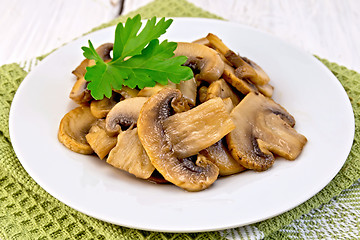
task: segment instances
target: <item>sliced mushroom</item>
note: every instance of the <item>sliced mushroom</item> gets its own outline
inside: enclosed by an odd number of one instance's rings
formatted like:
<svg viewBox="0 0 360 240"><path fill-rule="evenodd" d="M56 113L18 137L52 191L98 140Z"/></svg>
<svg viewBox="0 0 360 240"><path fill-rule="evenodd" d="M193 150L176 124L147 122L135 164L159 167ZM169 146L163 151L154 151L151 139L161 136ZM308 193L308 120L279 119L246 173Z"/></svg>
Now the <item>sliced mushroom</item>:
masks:
<svg viewBox="0 0 360 240"><path fill-rule="evenodd" d="M210 48L200 44L195 43L179 42L175 51L174 50L175 56L179 56L183 55L189 57L185 65L189 66L196 69L200 71L195 77L199 80L203 80L209 82L215 81L219 79L223 72L224 68L224 63L221 58L219 54L214 50Z"/></svg>
<svg viewBox="0 0 360 240"><path fill-rule="evenodd" d="M245 57L240 57L239 55L240 59L241 59L249 65L255 72L254 76L250 76L249 80L253 82L254 84L259 85L263 85L267 84L270 80L269 76L266 73L260 66L253 61ZM236 71L235 69L235 74L239 76L238 77L242 78L243 74L246 76L247 74L243 68L243 67L245 64L240 65L242 66L237 67ZM247 69L247 67L244 68Z"/></svg>
<svg viewBox="0 0 360 240"><path fill-rule="evenodd" d="M73 73L78 77L78 79L75 83L71 91L69 96L72 100L81 105L86 104L93 99L91 95L89 90L87 88L88 83L84 78L84 76L86 72L86 67L89 66L93 65L96 63L92 60L88 61L84 60L74 71ZM96 51L104 61L110 61L111 59L110 52L111 52L113 48L113 44L111 43L105 43L107 44L103 44L96 49Z"/></svg>
<svg viewBox="0 0 360 240"><path fill-rule="evenodd" d="M243 94L245 95L251 92L258 92L258 90L255 85L251 83L246 80L238 78L235 74L234 68L226 64L225 65L225 66L223 74L223 78L230 84Z"/></svg>
<svg viewBox="0 0 360 240"><path fill-rule="evenodd" d="M229 97L235 106L241 101L239 94L236 94L232 88L226 83L224 79L218 79L220 80L215 81L210 84L207 92L207 96L206 98L207 100L212 98L219 97L223 99L227 98Z"/></svg>
<svg viewBox="0 0 360 240"><path fill-rule="evenodd" d="M224 44L220 38L213 34L209 33L206 38L208 39L211 45L212 45L222 53L225 57L236 69L235 73L238 78L242 79L246 79L257 85L263 85L268 83L270 79L263 69L258 65L254 62L244 57L242 57L231 50Z"/></svg>
<svg viewBox="0 0 360 240"><path fill-rule="evenodd" d="M134 175L139 178L148 179L152 174L155 168L151 163L149 158L146 153L139 139L138 135L137 128L129 129L125 131L120 133L117 138L117 143L115 147L111 150L107 159L107 163L108 163L115 167L126 171Z"/></svg>
<svg viewBox="0 0 360 240"><path fill-rule="evenodd" d="M262 171L271 167L275 159L273 153L290 160L295 159L301 152L303 147L307 141L305 137L297 132L293 127L295 123L294 118L282 107L271 99L266 97L259 93L249 93L232 111L231 116L236 126L235 130L229 133L226 137L228 146L233 157L242 165L247 168Z"/></svg>
<svg viewBox="0 0 360 240"><path fill-rule="evenodd" d="M177 83L176 88L180 90L184 98L188 101L189 105L194 106L196 105L197 88L197 84L195 78L192 78L192 79L184 81L181 81L178 85Z"/></svg>
<svg viewBox="0 0 360 240"><path fill-rule="evenodd" d="M93 150L88 143L85 136L88 134L90 127L95 123L97 119L92 115L89 107L82 106L84 107L78 107L72 110L65 115L62 119L60 123L58 134L58 138L60 142L64 144L66 147L75 152L83 154L89 154L93 153Z"/></svg>
<svg viewBox="0 0 360 240"><path fill-rule="evenodd" d="M93 99L91 95L89 90L87 88L88 82L82 77L76 81L70 93L69 97L75 102L81 105L88 104L88 102L92 100Z"/></svg>
<svg viewBox="0 0 360 240"><path fill-rule="evenodd" d="M118 93L125 98L130 98L137 97L139 92L139 90L130 88L126 86L121 86L123 87L119 90L113 89L114 92Z"/></svg>
<svg viewBox="0 0 360 240"><path fill-rule="evenodd" d="M109 135L113 136L120 133L121 129L136 125L142 106L147 101L148 97L137 97L133 98L129 98L119 102L111 109L106 118L106 130Z"/></svg>
<svg viewBox="0 0 360 240"><path fill-rule="evenodd" d="M166 85L163 85L158 83L153 87L146 87L140 90L138 94L139 97L150 97L162 90L162 89L167 88L176 88L176 84L173 83L169 81L170 82Z"/></svg>
<svg viewBox="0 0 360 240"><path fill-rule="evenodd" d="M261 93L267 97L270 97L271 98L273 94L274 90L274 87L268 83L269 84L261 85L256 85L256 86L260 93Z"/></svg>
<svg viewBox="0 0 360 240"><path fill-rule="evenodd" d="M89 132L86 136L86 139L88 143L101 160L102 159L107 156L112 148L114 148L117 142L117 138L116 137L112 137L107 134L105 128L105 120L103 119L98 119L98 121L90 128Z"/></svg>
<svg viewBox="0 0 360 240"><path fill-rule="evenodd" d="M203 155L198 155L195 164L190 158L180 159L174 152L170 141L164 130L163 122L171 115L172 110L172 106L177 105L183 101L180 90L166 88L149 98L142 108L138 121L138 133L140 140L148 155L152 163L155 167L163 176L166 180L188 191L198 191L208 187L217 179L219 171L215 164L208 160Z"/></svg>
<svg viewBox="0 0 360 240"><path fill-rule="evenodd" d="M219 173L221 176L225 176L241 172L247 169L240 164L233 158L225 145L226 143L224 137L223 139L219 141L207 148L201 151L200 153L206 157L216 165L219 169Z"/></svg>
<svg viewBox="0 0 360 240"><path fill-rule="evenodd" d="M117 93L113 92L112 96L109 98L104 97L102 100L92 100L90 104L90 110L94 117L101 119L101 118L105 118L112 108L120 101L120 97Z"/></svg>
<svg viewBox="0 0 360 240"><path fill-rule="evenodd" d="M220 98L213 98L201 104L190 110L170 116L163 121L163 128L169 142L171 143L172 149L179 158L186 158L195 155L204 149L212 145L221 139L236 127L233 123L222 99Z"/></svg>
<svg viewBox="0 0 360 240"><path fill-rule="evenodd" d="M86 71L86 67L90 65L89 64L90 60L88 59L84 59L76 69L71 72L77 77L77 79L83 78L85 75Z"/></svg>

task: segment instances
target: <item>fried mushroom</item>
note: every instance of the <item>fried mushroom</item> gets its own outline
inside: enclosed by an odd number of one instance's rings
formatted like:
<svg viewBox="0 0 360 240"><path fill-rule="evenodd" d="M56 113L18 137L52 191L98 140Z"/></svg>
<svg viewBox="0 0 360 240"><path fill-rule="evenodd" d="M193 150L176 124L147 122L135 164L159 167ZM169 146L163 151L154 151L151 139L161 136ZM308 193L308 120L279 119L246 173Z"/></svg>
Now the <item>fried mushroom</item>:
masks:
<svg viewBox="0 0 360 240"><path fill-rule="evenodd" d="M93 60L89 60L89 61L84 60L73 72L77 77L78 79L75 83L71 91L69 96L72 100L81 105L82 105L86 104L93 99L91 95L89 90L87 88L88 82L86 81L84 77L86 72L86 67L90 66L95 64ZM96 50L96 51L104 61L110 61L111 59L110 52L111 52L113 48L113 44L111 43L106 43L99 46Z"/></svg>
<svg viewBox="0 0 360 240"><path fill-rule="evenodd" d="M224 69L224 63L219 54L214 50L204 45L196 43L178 42L177 48L174 50L175 56L187 56L188 58L185 65L196 69L200 71L199 73L195 75L196 79L205 81L210 82L218 80L222 74Z"/></svg>
<svg viewBox="0 0 360 240"><path fill-rule="evenodd" d="M86 136L86 139L88 143L100 159L104 159L115 146L117 142L117 138L108 135L105 129L105 120L103 119L98 119L96 123L90 128L89 132Z"/></svg>
<svg viewBox="0 0 360 240"><path fill-rule="evenodd" d="M174 152L179 158L186 158L195 155L200 151L212 145L221 139L235 128L224 102L221 98L217 97L209 100L188 111L174 114L163 120L163 128L165 133L168 138Z"/></svg>
<svg viewBox="0 0 360 240"><path fill-rule="evenodd" d="M123 129L131 127L136 125L141 109L143 105L148 99L147 97L136 97L134 98L129 98L121 101L114 106L109 112L106 117L106 124L105 126L106 130L111 137L119 133Z"/></svg>
<svg viewBox="0 0 360 240"><path fill-rule="evenodd" d="M86 67L88 67L90 62L90 60L88 59L84 59L80 64L80 65L76 67L76 69L71 72L77 77L77 79L83 78L85 76L86 72Z"/></svg>
<svg viewBox="0 0 360 240"><path fill-rule="evenodd" d="M123 87L119 90L115 89L112 90L115 92L120 94L120 95L126 99L126 98L130 98L137 97L139 92L139 90L134 88L135 89L130 88L126 86L121 86Z"/></svg>
<svg viewBox="0 0 360 240"><path fill-rule="evenodd" d="M258 65L254 62L247 58L242 57L234 52L225 45L220 38L210 32L206 37L209 41L211 45L212 45L233 65L235 69L235 75L241 79L246 79L257 85L263 85L268 83L270 79L263 69Z"/></svg>
<svg viewBox="0 0 360 240"><path fill-rule="evenodd" d="M247 169L244 167L235 160L227 149L226 144L225 138L224 138L207 148L201 151L200 153L205 156L216 165L219 169L219 173L221 176L225 176L234 174L239 173Z"/></svg>
<svg viewBox="0 0 360 240"><path fill-rule="evenodd" d="M93 150L86 140L86 135L89 131L92 126L97 120L91 113L90 108L85 106L81 106L83 107L78 107L65 114L60 123L58 134L58 138L61 143L69 149L75 152L83 154L89 154L93 153Z"/></svg>
<svg viewBox="0 0 360 240"><path fill-rule="evenodd" d="M296 124L294 118L281 106L271 99L266 97L259 93L250 93L231 111L231 117L236 126L235 130L229 133L226 137L227 143L232 155L242 166L259 171L263 171L269 168L273 165L275 158L273 153L290 160L295 159L301 152L303 147L307 141L305 137L297 132L293 127Z"/></svg>
<svg viewBox="0 0 360 240"><path fill-rule="evenodd" d="M240 102L240 98L239 94L236 94L232 88L228 85L224 79L220 79L216 81L211 83L208 88L207 95L206 99L208 100L212 98L219 97L223 99L228 98L230 98L234 105L235 106Z"/></svg>
<svg viewBox="0 0 360 240"><path fill-rule="evenodd" d="M258 92L258 90L255 85L251 83L246 80L238 78L235 74L235 71L233 67L228 65L229 64L225 64L223 75L222 75L225 80L240 92L245 95L251 92Z"/></svg>
<svg viewBox="0 0 360 240"><path fill-rule="evenodd" d="M219 170L217 166L203 156L199 154L196 156L195 165L191 158L180 159L174 152L170 141L164 130L163 122L171 115L173 107L180 104L185 99L182 99L180 90L166 88L149 98L142 108L138 121L138 132L139 138L149 157L151 162L166 180L188 191L199 191L209 187L218 177Z"/></svg>
<svg viewBox="0 0 360 240"><path fill-rule="evenodd" d="M111 150L107 159L107 163L115 167L126 171L134 175L139 178L148 179L152 174L155 169L151 163L149 158L144 149L139 139L138 135L137 128L129 129L120 133L117 137L117 142L115 147Z"/></svg>

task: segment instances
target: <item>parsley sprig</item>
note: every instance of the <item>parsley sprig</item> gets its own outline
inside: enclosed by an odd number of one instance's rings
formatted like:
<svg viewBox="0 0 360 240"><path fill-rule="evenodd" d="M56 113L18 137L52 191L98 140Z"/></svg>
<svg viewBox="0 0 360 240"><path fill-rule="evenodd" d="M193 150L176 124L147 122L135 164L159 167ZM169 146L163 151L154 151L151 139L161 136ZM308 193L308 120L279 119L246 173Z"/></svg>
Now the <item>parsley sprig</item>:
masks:
<svg viewBox="0 0 360 240"><path fill-rule="evenodd" d="M175 83L180 83L180 81L191 79L193 76L192 70L188 67L182 66L186 61L188 57L182 56L174 57L174 51L177 46L177 42L169 42L166 40L160 43L158 39L167 29L172 24L172 19L166 20L163 18L156 22L156 18L149 19L143 29L138 33L142 25L140 14L132 18L128 18L125 24L120 23L116 26L113 53L113 59L109 62L105 63L96 51L90 40L88 42L90 47L82 47L83 54L86 58L95 60L95 65L88 67L84 78L89 82L87 87L90 91L93 98L99 100L105 97L110 98L112 94L112 89L120 90L123 86L127 86L131 88L137 87L141 89L145 87L153 87L157 83L167 85L169 80Z"/></svg>

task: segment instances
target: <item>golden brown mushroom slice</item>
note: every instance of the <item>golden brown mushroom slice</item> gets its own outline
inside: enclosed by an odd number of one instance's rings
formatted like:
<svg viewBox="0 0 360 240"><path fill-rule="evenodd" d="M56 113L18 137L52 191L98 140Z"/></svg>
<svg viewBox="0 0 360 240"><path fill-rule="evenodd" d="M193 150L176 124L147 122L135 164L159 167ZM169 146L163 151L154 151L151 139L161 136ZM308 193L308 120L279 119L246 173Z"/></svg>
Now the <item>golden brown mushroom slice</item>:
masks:
<svg viewBox="0 0 360 240"><path fill-rule="evenodd" d="M226 145L225 138L223 138L223 139L219 141L207 148L201 151L200 153L206 157L216 165L219 169L219 173L221 176L225 176L234 174L239 173L247 169L244 167L235 160L230 153L225 145Z"/></svg>
<svg viewBox="0 0 360 240"><path fill-rule="evenodd" d="M180 90L166 88L149 98L142 108L138 121L138 133L140 140L148 155L152 163L166 180L188 191L199 191L208 187L217 179L219 171L215 164L208 160L203 155L197 155L195 165L192 158L186 158L182 159L177 156L172 149L172 145L164 129L163 123L171 114L173 106L182 105L184 100L182 99Z"/></svg>
<svg viewBox="0 0 360 240"><path fill-rule="evenodd" d="M273 94L274 90L274 87L273 86L269 84L264 84L266 85L256 85L256 86L260 93L261 93L267 97L270 97L271 98Z"/></svg>
<svg viewBox="0 0 360 240"><path fill-rule="evenodd" d="M258 92L258 90L255 85L251 83L246 80L238 78L235 74L235 71L233 67L228 65L229 64L225 64L223 75L222 75L225 80L240 92L245 95L251 92Z"/></svg>
<svg viewBox="0 0 360 240"><path fill-rule="evenodd" d="M109 135L112 136L116 135L121 132L122 128L124 129L128 128L132 126L135 127L140 113L140 111L143 105L148 99L147 97L137 97L125 99L116 104L109 112L106 117L106 130Z"/></svg>
<svg viewBox="0 0 360 240"><path fill-rule="evenodd" d="M126 171L134 175L139 178L148 179L152 174L155 168L151 163L149 158L144 149L139 139L138 135L137 128L129 129L120 133L117 138L117 143L115 147L111 150L107 159L107 163L115 167Z"/></svg>
<svg viewBox="0 0 360 240"><path fill-rule="evenodd" d="M105 120L103 119L98 119L96 123L90 128L89 132L86 136L86 139L88 143L101 160L102 159L103 159L108 155L112 148L114 148L117 142L117 138L116 137L112 137L108 135L105 129Z"/></svg>
<svg viewBox="0 0 360 240"><path fill-rule="evenodd" d="M80 64L80 65L76 67L76 69L71 72L77 77L77 79L83 78L85 76L86 72L86 67L88 67L90 62L90 60L88 59L84 59Z"/></svg>
<svg viewBox="0 0 360 240"><path fill-rule="evenodd" d="M86 104L93 99L93 98L90 93L90 92L87 88L88 83L83 77L79 79L78 79L73 86L69 96L72 100L78 104L82 105Z"/></svg>
<svg viewBox="0 0 360 240"><path fill-rule="evenodd" d="M156 83L154 87L145 87L139 91L138 96L139 97L150 97L154 95L160 91L165 88L176 88L176 84L173 84L175 83L169 81L167 85L163 85L159 83Z"/></svg>
<svg viewBox="0 0 360 240"><path fill-rule="evenodd" d="M85 136L89 131L91 127L97 120L91 113L90 108L85 106L83 107L78 107L72 110L65 115L61 120L58 133L58 137L59 141L72 151L83 154L89 154L93 153L93 150L88 143Z"/></svg>
<svg viewBox="0 0 360 240"><path fill-rule="evenodd" d="M216 143L234 129L236 127L233 123L222 99L218 97L209 100L188 111L177 113L163 120L163 128L175 154L180 158L186 158L195 155L204 149Z"/></svg>
<svg viewBox="0 0 360 240"><path fill-rule="evenodd" d="M197 89L197 84L195 78L190 79L185 81L182 81L178 84L176 84L176 88L180 90L182 94L183 98L185 98L189 104L189 105L194 106L196 105Z"/></svg>
<svg viewBox="0 0 360 240"><path fill-rule="evenodd" d="M235 93L234 91L227 83L224 79L219 79L219 80L212 82L209 86L207 91L207 95L206 99L208 100L212 98L219 97L223 99L228 98L230 98L234 105L235 106L239 103L241 99L239 95L240 94Z"/></svg>
<svg viewBox="0 0 360 240"><path fill-rule="evenodd" d="M253 83L257 85L263 85L268 83L270 79L263 69L258 65L254 62L244 57L240 56L228 48L222 41L222 40L215 35L211 33L209 33L206 38L209 40L210 44L214 46L220 53L224 55L227 60L236 68L235 75L241 79L247 79Z"/></svg>
<svg viewBox="0 0 360 240"><path fill-rule="evenodd" d="M204 45L198 44L196 43L178 42L177 48L174 50L175 56L187 56L188 58L185 64L196 70L201 71L195 75L196 79L205 81L210 82L218 80L221 76L223 72L224 68L224 63L220 56L218 52Z"/></svg>
<svg viewBox="0 0 360 240"><path fill-rule="evenodd" d="M295 121L293 117L282 107L271 99L266 97L259 93L250 93L231 111L231 116L236 126L235 130L229 133L226 137L228 147L233 157L242 165L247 168L262 171L270 168L273 164L275 159L273 153L290 160L295 159L301 152L307 140L304 136L300 134L293 128Z"/></svg>
<svg viewBox="0 0 360 240"><path fill-rule="evenodd" d="M196 105L197 87L196 83L195 78L190 79L185 81L182 81L178 84L172 83L174 82L169 81L167 85L163 85L158 83L153 87L146 87L140 90L138 96L141 97L150 97L165 88L169 88L178 89L181 91L182 95L187 101L189 105L194 106Z"/></svg>
<svg viewBox="0 0 360 240"><path fill-rule="evenodd" d="M123 87L119 90L115 89L112 90L117 93L118 93L123 97L126 99L129 98L137 97L139 92L139 90L135 88L133 89L126 86L121 86Z"/></svg>

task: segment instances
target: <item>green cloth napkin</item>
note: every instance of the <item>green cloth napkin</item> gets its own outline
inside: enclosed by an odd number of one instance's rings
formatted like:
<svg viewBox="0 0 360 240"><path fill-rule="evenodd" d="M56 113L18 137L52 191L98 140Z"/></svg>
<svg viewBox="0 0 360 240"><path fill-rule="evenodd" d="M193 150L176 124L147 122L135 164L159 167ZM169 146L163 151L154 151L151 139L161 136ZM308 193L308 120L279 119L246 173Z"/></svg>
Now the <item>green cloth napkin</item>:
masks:
<svg viewBox="0 0 360 240"><path fill-rule="evenodd" d="M28 73L16 63L0 66L0 226L0 238L5 239L164 239L230 239L234 238L247 239L256 239L267 238L271 239L292 238L356 238L359 233L359 225L344 232L340 232L335 229L346 229L348 223L358 223L360 206L360 182L356 180L360 178L359 124L360 116L360 74L326 60L319 58L333 73L345 88L351 101L354 110L356 126L354 143L350 154L344 166L333 180L321 191L309 200L297 207L285 213L271 219L247 226L222 231L198 233L166 233L143 231L110 224L85 215L67 206L51 196L44 190L28 175L19 162L13 150L9 136L8 121L10 106L14 95L19 85ZM153 16L182 17L194 17L219 18L215 15L205 11L183 0L155 0L155 1L125 16L120 17L93 30L95 30L115 24L139 13L146 19ZM323 230L321 234L317 229Z"/></svg>

